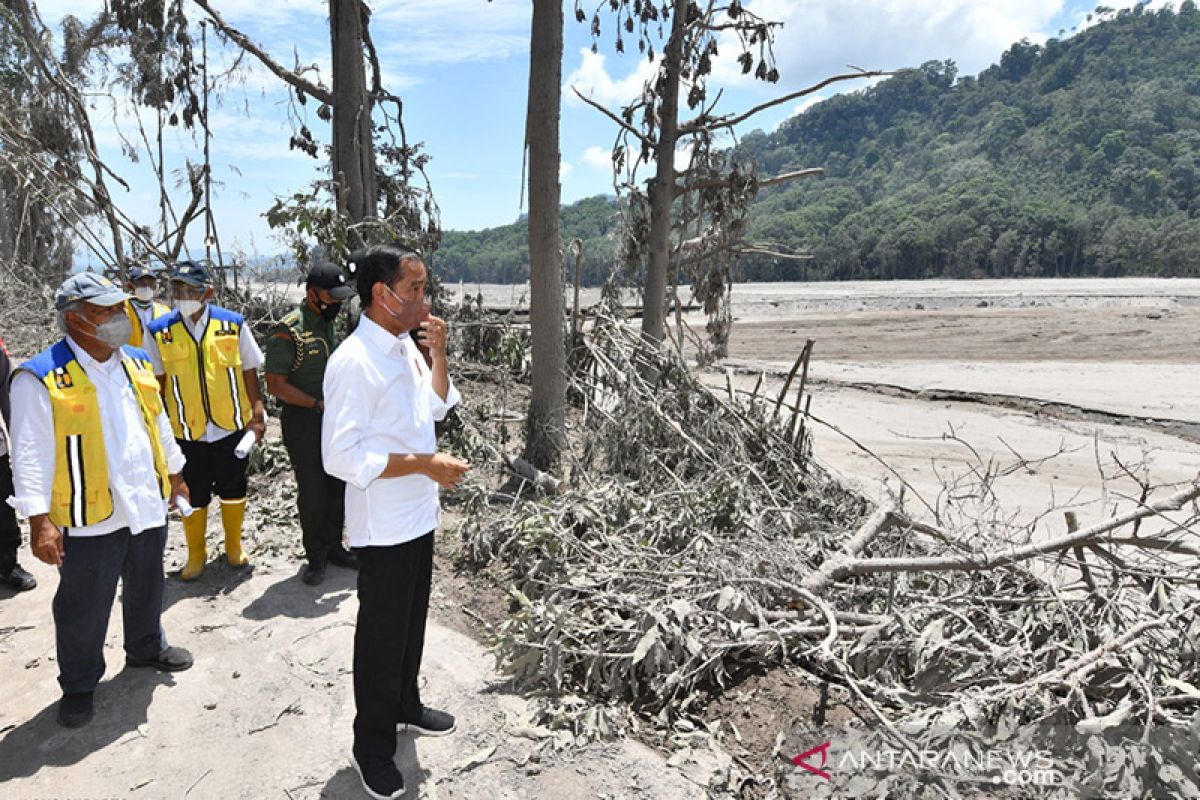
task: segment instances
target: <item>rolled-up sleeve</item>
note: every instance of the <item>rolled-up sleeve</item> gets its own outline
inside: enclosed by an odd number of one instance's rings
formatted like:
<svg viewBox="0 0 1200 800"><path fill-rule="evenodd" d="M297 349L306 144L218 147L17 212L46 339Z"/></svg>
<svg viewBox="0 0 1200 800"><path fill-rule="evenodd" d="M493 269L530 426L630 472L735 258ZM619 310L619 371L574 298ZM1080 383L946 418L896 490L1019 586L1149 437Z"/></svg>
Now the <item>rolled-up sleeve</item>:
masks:
<svg viewBox="0 0 1200 800"><path fill-rule="evenodd" d="M452 379L448 379L448 389L446 397L444 400L431 388L431 396L430 407L434 419L438 421L444 420L449 411L459 403L461 399L460 395L454 384Z"/></svg>
<svg viewBox="0 0 1200 800"><path fill-rule="evenodd" d="M256 370L261 366L264 360L263 352L257 343L248 324L241 325L239 336L239 352L243 370Z"/></svg>
<svg viewBox="0 0 1200 800"><path fill-rule="evenodd" d="M14 496L7 499L8 504L26 518L49 512L54 474L55 444L52 411L48 391L35 375L25 371L18 371L12 380L11 391L12 417L12 452L11 457L14 485Z"/></svg>
<svg viewBox="0 0 1200 800"><path fill-rule="evenodd" d="M378 437L369 437L363 409L369 408L367 387L357 385L355 370L342 368L353 364L336 360L330 362L324 380L325 410L322 422L322 453L325 472L363 491L377 479L387 466L389 455L386 451L370 448L369 443Z"/></svg>

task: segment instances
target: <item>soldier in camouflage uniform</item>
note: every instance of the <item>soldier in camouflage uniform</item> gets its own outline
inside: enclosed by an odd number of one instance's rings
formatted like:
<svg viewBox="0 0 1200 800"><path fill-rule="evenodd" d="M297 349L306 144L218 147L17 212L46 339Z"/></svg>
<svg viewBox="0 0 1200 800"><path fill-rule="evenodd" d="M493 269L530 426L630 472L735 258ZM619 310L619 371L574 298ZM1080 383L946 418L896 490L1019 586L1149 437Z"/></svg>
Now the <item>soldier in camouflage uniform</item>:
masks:
<svg viewBox="0 0 1200 800"><path fill-rule="evenodd" d="M307 562L301 579L310 586L323 582L327 563L357 570L355 556L343 547L344 507L344 482L325 473L321 450L321 431L324 408L322 386L327 361L338 343L335 322L343 301L355 294L339 268L331 264L315 266L308 275L305 300L273 329L267 341L265 368L267 388L282 404L281 424L283 437L296 477L298 507Z"/></svg>

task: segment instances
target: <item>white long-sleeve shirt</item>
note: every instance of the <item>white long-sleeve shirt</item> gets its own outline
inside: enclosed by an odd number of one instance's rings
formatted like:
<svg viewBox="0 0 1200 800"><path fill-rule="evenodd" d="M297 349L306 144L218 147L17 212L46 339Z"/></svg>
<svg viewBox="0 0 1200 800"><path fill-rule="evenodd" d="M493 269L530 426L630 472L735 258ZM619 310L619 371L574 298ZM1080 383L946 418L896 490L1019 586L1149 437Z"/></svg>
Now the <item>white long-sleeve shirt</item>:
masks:
<svg viewBox="0 0 1200 800"><path fill-rule="evenodd" d="M126 527L134 534L166 524L167 501L163 499L154 466L152 449L135 391L122 367L120 355L115 353L105 362L98 362L68 336L67 342L96 391L114 511L108 519L89 525L65 530L70 536L102 536ZM51 403L47 387L31 372L20 370L13 377L11 391L12 413L12 460L15 494L8 502L18 513L28 517L49 513L55 468L56 444ZM157 433L166 457L168 472L174 474L182 470L185 459L176 442L165 413L160 413L157 420Z"/></svg>
<svg viewBox="0 0 1200 800"><path fill-rule="evenodd" d="M434 422L443 418L461 398L451 382L445 401L433 390L432 374L418 348L408 335L394 336L364 315L355 330L332 354L324 378L325 410L322 429L322 451L326 472L346 481L346 518L349 543L352 547L387 546L409 542L436 528L441 518L437 482L421 474L380 479L391 454L434 454L437 449Z"/></svg>
<svg viewBox="0 0 1200 800"><path fill-rule="evenodd" d="M264 358L262 351L255 340L248 324L242 324L239 333L239 351L242 371L255 370L262 365ZM205 333L210 316L210 305L206 304L197 321L193 323L189 317L182 315L183 322L195 341L199 342ZM143 340L143 347L150 359L156 376L165 375L165 370L155 337L148 335ZM209 419L205 432L199 441L206 442L217 442L238 432L219 427Z"/></svg>

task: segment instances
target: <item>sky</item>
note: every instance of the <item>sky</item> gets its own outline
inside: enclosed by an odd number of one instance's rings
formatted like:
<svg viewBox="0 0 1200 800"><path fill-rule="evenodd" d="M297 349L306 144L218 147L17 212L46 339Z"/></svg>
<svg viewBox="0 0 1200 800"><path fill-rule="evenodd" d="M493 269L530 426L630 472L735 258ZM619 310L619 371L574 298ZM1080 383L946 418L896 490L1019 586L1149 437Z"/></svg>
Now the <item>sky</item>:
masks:
<svg viewBox="0 0 1200 800"><path fill-rule="evenodd" d="M385 86L402 97L408 139L422 141L432 160L427 168L445 229L472 230L514 222L527 207L521 191L525 97L527 86L531 3L523 0L367 0L373 11L371 29L381 60ZM708 85L724 90L717 112L739 112L847 70L847 65L886 70L917 66L929 60L954 60L961 75L972 75L996 61L1011 44L1025 37L1038 43L1084 25L1096 2L1069 0L754 0L744 5L766 19L784 22L773 44L781 80L775 86L746 79L731 61L735 47L725 46ZM216 223L224 248L262 257L284 250L262 216L277 196L303 191L317 175L317 161L287 147L293 125L303 121L322 142L328 138L328 125L316 117L316 103L293 107L277 79L253 63L234 81L226 81L210 98ZM571 0L565 9L560 177L563 203L613 191L610 154L617 132L614 124L573 96L573 87L615 111L636 96L653 67L631 46L623 55L612 50L612 24L602 31L599 53L592 53L588 25L575 22ZM282 64L316 65L329 85L328 4L322 0L212 0L226 21L258 42ZM135 113L128 103L97 105L93 121L103 155L130 184L129 192L114 186L117 202L141 222L152 225L158 217L156 188L146 159L132 160L122 153L122 143L139 139ZM35 4L54 31L66 13L86 19L101 8L104 0L41 0ZM168 139L167 170L179 176L187 160L202 161L200 138L179 132ZM828 91L761 113L738 131L769 130L832 92ZM209 34L210 73L221 73L236 55L232 45L222 46ZM203 227L197 226L188 248L202 253ZM838 84L839 92L862 89L865 81ZM1117 9L1131 5L1133 0L1109 0L1103 4ZM202 12L194 5L188 10L198 21Z"/></svg>

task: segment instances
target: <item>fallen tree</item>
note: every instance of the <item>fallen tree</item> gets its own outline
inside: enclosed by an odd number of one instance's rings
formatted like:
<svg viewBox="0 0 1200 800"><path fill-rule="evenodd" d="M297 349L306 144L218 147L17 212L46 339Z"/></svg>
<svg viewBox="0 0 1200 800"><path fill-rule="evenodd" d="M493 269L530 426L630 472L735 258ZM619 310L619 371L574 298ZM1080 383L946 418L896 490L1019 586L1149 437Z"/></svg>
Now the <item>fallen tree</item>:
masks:
<svg viewBox="0 0 1200 800"><path fill-rule="evenodd" d="M497 497L481 488L471 497L462 533L466 561L505 567L518 609L497 634L496 647L518 685L547 691L546 717L589 737L649 723L668 731L695 729L712 698L764 666L799 666L826 692L840 692L863 714L862 746L912 753L959 748L973 753L1004 743L1053 752L1062 796L1093 794L1193 796L1200 788L1194 761L1200 706L1200 621L1197 525L1200 482L1162 489L1147 485L1108 517L1048 539L995 513L963 517L969 487L955 485L953 514L940 502L915 519L900 505L873 509L812 464L795 418L814 424L801 403L752 393L742 401L708 388L677 357L645 349L634 333L611 321L587 336L570 392L579 404L564 485L536 502ZM999 794L989 776L946 774L916 760L907 768L863 772L859 789L909 795L931 785L943 796ZM796 768L785 760L758 766L754 779L786 784ZM976 499L985 506L997 469L977 471Z"/></svg>

